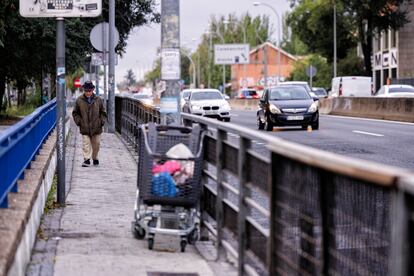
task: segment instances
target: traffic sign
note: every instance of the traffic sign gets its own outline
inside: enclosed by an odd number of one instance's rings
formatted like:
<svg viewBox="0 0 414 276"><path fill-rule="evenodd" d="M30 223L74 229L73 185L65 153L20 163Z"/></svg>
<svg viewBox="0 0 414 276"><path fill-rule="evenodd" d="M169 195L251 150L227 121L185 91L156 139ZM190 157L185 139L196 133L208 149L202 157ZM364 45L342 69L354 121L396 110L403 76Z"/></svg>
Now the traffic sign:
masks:
<svg viewBox="0 0 414 276"><path fill-rule="evenodd" d="M100 51L104 51L104 45L107 52L109 48L109 23L105 22L98 24L94 26L90 33L90 39L91 43L96 50ZM119 33L117 29L115 27L114 36L114 48L119 42Z"/></svg>
<svg viewBox="0 0 414 276"><path fill-rule="evenodd" d="M96 17L101 15L102 9L102 0L19 0L19 11L21 16L26 17L92 17Z"/></svg>
<svg viewBox="0 0 414 276"><path fill-rule="evenodd" d="M74 80L74 87L76 88L80 88L81 86L81 82L79 78L75 79Z"/></svg>
<svg viewBox="0 0 414 276"><path fill-rule="evenodd" d="M312 78L316 75L317 71L316 67L315 67L311 65L307 67L306 70L306 74L307 76Z"/></svg>
<svg viewBox="0 0 414 276"><path fill-rule="evenodd" d="M249 64L249 56L250 48L249 44L215 44L214 47L214 60L216 65L237 64Z"/></svg>

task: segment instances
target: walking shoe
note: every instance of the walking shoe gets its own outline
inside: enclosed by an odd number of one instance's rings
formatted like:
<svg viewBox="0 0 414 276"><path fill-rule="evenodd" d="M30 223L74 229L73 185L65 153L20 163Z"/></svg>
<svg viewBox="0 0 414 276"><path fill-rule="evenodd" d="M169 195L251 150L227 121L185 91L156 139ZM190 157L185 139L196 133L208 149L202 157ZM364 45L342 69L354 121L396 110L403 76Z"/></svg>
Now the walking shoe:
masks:
<svg viewBox="0 0 414 276"><path fill-rule="evenodd" d="M99 166L99 160L93 160L93 165L97 166L98 164Z"/></svg>
<svg viewBox="0 0 414 276"><path fill-rule="evenodd" d="M85 160L82 164L82 167L88 167L92 164L90 164L90 159Z"/></svg>

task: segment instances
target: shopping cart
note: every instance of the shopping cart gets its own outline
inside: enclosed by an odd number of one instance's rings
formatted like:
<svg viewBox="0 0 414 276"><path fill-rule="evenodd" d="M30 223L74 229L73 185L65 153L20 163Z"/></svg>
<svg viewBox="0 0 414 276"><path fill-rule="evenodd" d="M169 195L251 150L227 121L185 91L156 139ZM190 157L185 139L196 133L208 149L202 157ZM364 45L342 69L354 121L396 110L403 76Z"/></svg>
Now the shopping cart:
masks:
<svg viewBox="0 0 414 276"><path fill-rule="evenodd" d="M180 237L181 252L185 251L187 243L194 244L199 238L199 214L198 209L201 186L202 152L203 132L199 126L192 128L176 126L148 124L139 127L138 140L140 141L138 153L138 176L134 220L132 224L132 231L136 239L143 239L147 236L149 249L153 249L155 234L175 235Z"/></svg>

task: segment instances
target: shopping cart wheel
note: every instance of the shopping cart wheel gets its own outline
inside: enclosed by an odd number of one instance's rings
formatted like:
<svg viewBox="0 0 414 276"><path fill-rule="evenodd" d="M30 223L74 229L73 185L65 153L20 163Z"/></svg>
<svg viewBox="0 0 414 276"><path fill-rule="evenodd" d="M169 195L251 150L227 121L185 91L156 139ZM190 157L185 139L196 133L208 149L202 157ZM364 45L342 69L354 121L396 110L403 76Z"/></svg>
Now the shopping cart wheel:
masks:
<svg viewBox="0 0 414 276"><path fill-rule="evenodd" d="M199 238L198 229L193 229L195 230L192 230L188 236L188 243L192 245L196 243L196 242Z"/></svg>
<svg viewBox="0 0 414 276"><path fill-rule="evenodd" d="M152 237L148 238L148 249L151 250L153 249L154 243L154 239L155 238Z"/></svg>
<svg viewBox="0 0 414 276"><path fill-rule="evenodd" d="M180 244L181 248L181 252L185 252L186 247L187 243L187 241L185 240L181 240Z"/></svg>
<svg viewBox="0 0 414 276"><path fill-rule="evenodd" d="M140 240L145 238L146 233L144 229L140 226L136 224L134 226L133 224L132 232L135 238Z"/></svg>

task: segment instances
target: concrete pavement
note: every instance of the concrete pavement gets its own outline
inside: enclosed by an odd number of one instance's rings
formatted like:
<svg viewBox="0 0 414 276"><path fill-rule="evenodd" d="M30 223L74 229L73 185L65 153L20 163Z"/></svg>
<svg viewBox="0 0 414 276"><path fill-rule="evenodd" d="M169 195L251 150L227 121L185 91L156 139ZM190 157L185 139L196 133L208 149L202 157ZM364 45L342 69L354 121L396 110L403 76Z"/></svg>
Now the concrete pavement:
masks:
<svg viewBox="0 0 414 276"><path fill-rule="evenodd" d="M154 250L147 250L147 240L137 240L133 238L130 228L135 200L137 168L136 163L132 156L117 135L106 133L102 135L100 157L101 165L85 168L81 167L82 160L81 138L77 130L72 130L73 135L77 135L70 193L67 198L67 206L62 210L59 231L54 231L49 238L57 242L55 253L53 270L44 269L28 275L118 275L149 275L153 272L172 273L178 273L172 275L183 275L187 273L196 273L193 275L234 275L235 269L225 263L225 268L220 267L220 263L209 262L200 255L194 246L188 245L185 253L180 253L179 238L164 236L156 236Z"/></svg>

